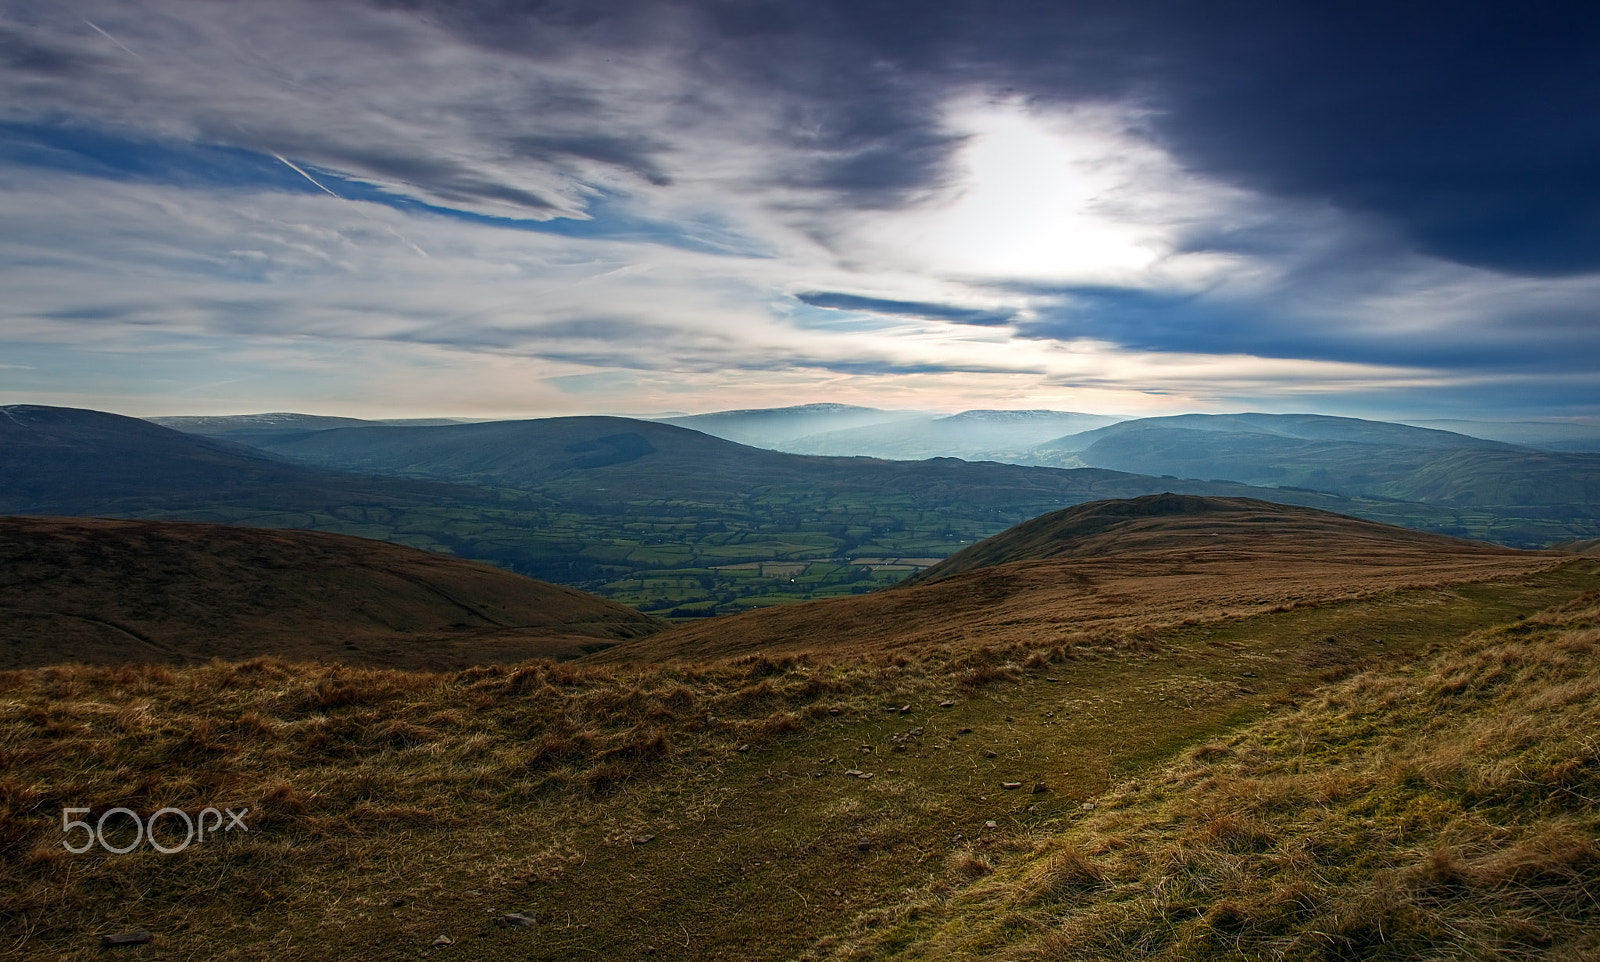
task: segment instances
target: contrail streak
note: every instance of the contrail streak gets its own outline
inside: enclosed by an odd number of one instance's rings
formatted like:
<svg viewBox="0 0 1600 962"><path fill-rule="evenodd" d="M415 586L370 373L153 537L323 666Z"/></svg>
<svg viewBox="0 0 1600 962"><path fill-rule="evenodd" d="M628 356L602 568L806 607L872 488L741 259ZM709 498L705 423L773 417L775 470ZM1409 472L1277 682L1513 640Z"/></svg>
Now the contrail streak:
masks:
<svg viewBox="0 0 1600 962"><path fill-rule="evenodd" d="M80 18L87 25L121 49L137 59L143 60L141 56L128 47L119 40L95 24L85 18Z"/></svg>
<svg viewBox="0 0 1600 962"><path fill-rule="evenodd" d="M312 176L305 170L278 153L272 153L273 157L293 170L326 193L338 199L353 203L332 190ZM422 257L432 259L430 255L418 245L407 238L391 226L379 223L383 228Z"/></svg>
<svg viewBox="0 0 1600 962"><path fill-rule="evenodd" d="M313 177L303 169L290 161L280 154L274 153L271 155L296 172L319 188L331 196L343 200L343 198L320 182Z"/></svg>

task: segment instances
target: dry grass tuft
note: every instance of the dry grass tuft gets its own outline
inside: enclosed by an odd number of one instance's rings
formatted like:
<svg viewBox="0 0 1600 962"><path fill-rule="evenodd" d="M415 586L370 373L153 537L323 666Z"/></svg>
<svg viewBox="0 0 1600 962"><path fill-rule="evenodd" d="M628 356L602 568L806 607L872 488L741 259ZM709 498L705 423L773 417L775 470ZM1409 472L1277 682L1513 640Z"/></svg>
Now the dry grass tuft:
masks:
<svg viewBox="0 0 1600 962"><path fill-rule="evenodd" d="M1107 794L1101 809L1019 859L995 863L965 851L946 863L954 890L918 920L856 933L823 954L836 958L1331 959L1335 958L1588 958L1600 920L1600 700L1600 656L1593 627L1600 618L1600 594L1591 592L1578 602L1475 636L1411 669L1362 672L1316 698L1222 740L1195 747L1154 782Z"/></svg>

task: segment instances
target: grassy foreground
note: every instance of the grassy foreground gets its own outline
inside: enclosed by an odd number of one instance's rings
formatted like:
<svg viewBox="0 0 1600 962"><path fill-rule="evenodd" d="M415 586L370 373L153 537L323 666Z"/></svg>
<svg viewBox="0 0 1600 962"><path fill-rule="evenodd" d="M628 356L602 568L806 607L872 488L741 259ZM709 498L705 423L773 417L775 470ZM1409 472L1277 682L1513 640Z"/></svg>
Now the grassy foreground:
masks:
<svg viewBox="0 0 1600 962"><path fill-rule="evenodd" d="M1589 959L1600 957L1600 591L1531 618L1483 631L1409 668L1364 671L1300 706L1188 751L1179 763L1122 783L1070 829L1038 834L1026 854L1003 862L958 860L940 881L898 904L860 917L850 938L829 939L820 955L834 959L998 958L1127 959Z"/></svg>
<svg viewBox="0 0 1600 962"><path fill-rule="evenodd" d="M101 958L100 936L145 927L155 942L122 952L137 958L381 959L454 953L466 958L757 958L983 955L1370 955L1389 946L1406 957L1466 956L1481 937L1518 947L1582 946L1595 892L1597 599L1516 621L1594 587L1600 563L1577 560L1520 579L1399 591L1209 623L1159 624L1031 646L1021 642L830 661L750 657L709 665L614 669L539 662L443 673L366 670L261 660L190 667L50 668L0 673L0 953L29 958ZM248 808L247 831L219 832L172 855L139 844L126 854L63 849L62 809L89 808L88 822L121 805L147 817L159 809ZM134 841L132 821L118 814L104 824L113 848ZM1305 692L1367 668L1311 702ZM1413 656L1440 644L1435 660L1410 668ZM534 925L499 921L513 911Z"/></svg>

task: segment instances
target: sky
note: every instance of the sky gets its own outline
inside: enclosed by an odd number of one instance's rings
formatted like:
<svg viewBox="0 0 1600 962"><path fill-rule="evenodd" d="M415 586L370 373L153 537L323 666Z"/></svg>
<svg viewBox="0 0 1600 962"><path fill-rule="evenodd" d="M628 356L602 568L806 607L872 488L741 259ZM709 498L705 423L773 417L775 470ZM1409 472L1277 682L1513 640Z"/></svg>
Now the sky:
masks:
<svg viewBox="0 0 1600 962"><path fill-rule="evenodd" d="M1561 418L1600 415L1600 10L1591 3L1188 0L540 0L0 0L0 403L60 404L143 416L291 411L371 417L695 412L822 402L923 410L1046 409L1144 416L1195 411L1308 411L1368 417Z"/></svg>

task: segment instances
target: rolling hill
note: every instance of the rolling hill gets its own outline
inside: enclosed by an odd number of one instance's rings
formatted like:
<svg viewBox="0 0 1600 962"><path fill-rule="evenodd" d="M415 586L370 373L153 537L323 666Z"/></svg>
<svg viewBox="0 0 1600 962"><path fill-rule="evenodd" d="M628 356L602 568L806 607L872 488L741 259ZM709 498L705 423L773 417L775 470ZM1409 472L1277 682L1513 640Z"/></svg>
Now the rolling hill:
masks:
<svg viewBox="0 0 1600 962"><path fill-rule="evenodd" d="M629 608L568 588L529 579L489 566L375 541L322 533L167 522L0 517L0 670L56 664L188 663L264 656L371 666L444 669L541 657L572 657L660 629L660 623Z"/></svg>
<svg viewBox="0 0 1600 962"><path fill-rule="evenodd" d="M375 420L280 412L249 415L149 417L144 420L182 432L227 440L237 440L248 444L262 439L293 436L341 427L378 426L382 425L411 426L468 423L475 419L439 418L390 419Z"/></svg>
<svg viewBox="0 0 1600 962"><path fill-rule="evenodd" d="M1010 460L1004 452L1030 448L1070 432L1080 432L1121 421L1121 417L1041 410L1025 411L972 410L946 417L913 418L805 436L787 442L781 449L795 453L836 456L863 456L907 460L954 457L972 460Z"/></svg>
<svg viewBox="0 0 1600 962"><path fill-rule="evenodd" d="M943 459L907 461L799 456L751 448L671 425L618 418L564 418L435 426L365 426L255 439L265 450L171 430L137 419L71 409L13 406L0 417L0 509L2 513L114 516L320 530L390 541L498 565L528 576L579 587L648 611L688 618L871 590L1029 518L1079 502L1169 491L1209 496L1261 496L1415 527L1541 543L1491 512L1380 499L1141 476L1101 469L1061 469ZM1547 522L1553 542L1593 536L1583 527Z"/></svg>
<svg viewBox="0 0 1600 962"><path fill-rule="evenodd" d="M1560 565L1561 555L1503 548L1383 525L1312 509L1254 500L1161 495L1086 504L1040 516L962 551L896 587L876 594L760 611L683 626L589 656L597 664L693 661L741 656L867 657L897 648L959 648L976 644L1092 644L1107 633L1244 615L1411 587L1519 576Z"/></svg>
<svg viewBox="0 0 1600 962"><path fill-rule="evenodd" d="M484 493L465 488L381 478L363 478L291 463L254 447L172 430L143 420L96 411L28 405L0 406L0 451L4 457L4 470L0 472L0 514L115 514L241 505L261 511L322 509L347 503L398 504L482 498Z"/></svg>
<svg viewBox="0 0 1600 962"><path fill-rule="evenodd" d="M681 627L579 660L409 672L258 658L187 665L49 666L0 674L0 938L17 958L103 959L103 937L142 930L161 958L390 958L453 953L484 959L776 962L787 959L1066 958L1587 958L1595 947L1596 647L1596 560L1476 546L1263 502L1166 498L1080 506L985 546L995 563L849 601L816 603L694 626L726 629L699 661L651 645L692 631ZM247 829L186 839L185 823L212 807L242 812ZM746 651L749 632L777 644Z"/></svg>
<svg viewBox="0 0 1600 962"><path fill-rule="evenodd" d="M1592 418L1560 421L1486 421L1462 419L1436 419L1407 422L1416 426L1441 430L1545 450L1584 453L1600 453L1600 423Z"/></svg>
<svg viewBox="0 0 1600 962"><path fill-rule="evenodd" d="M889 424L923 417L917 412L888 410L834 403L819 403L776 408L746 409L660 418L659 422L687 428L746 445L777 450L789 450L789 445L798 438L833 431L854 429L870 425Z"/></svg>
<svg viewBox="0 0 1600 962"><path fill-rule="evenodd" d="M1537 546L1600 533L1600 455L1554 453L1407 425L1318 416L1245 414L1228 416L1192 415L1131 421L1059 439L1018 458L1031 463L1097 467L1150 474L1171 474L1285 488L1306 488L1353 497L1385 498L1449 508L1463 516L1492 516L1488 530L1459 527L1434 528L1521 546Z"/></svg>

